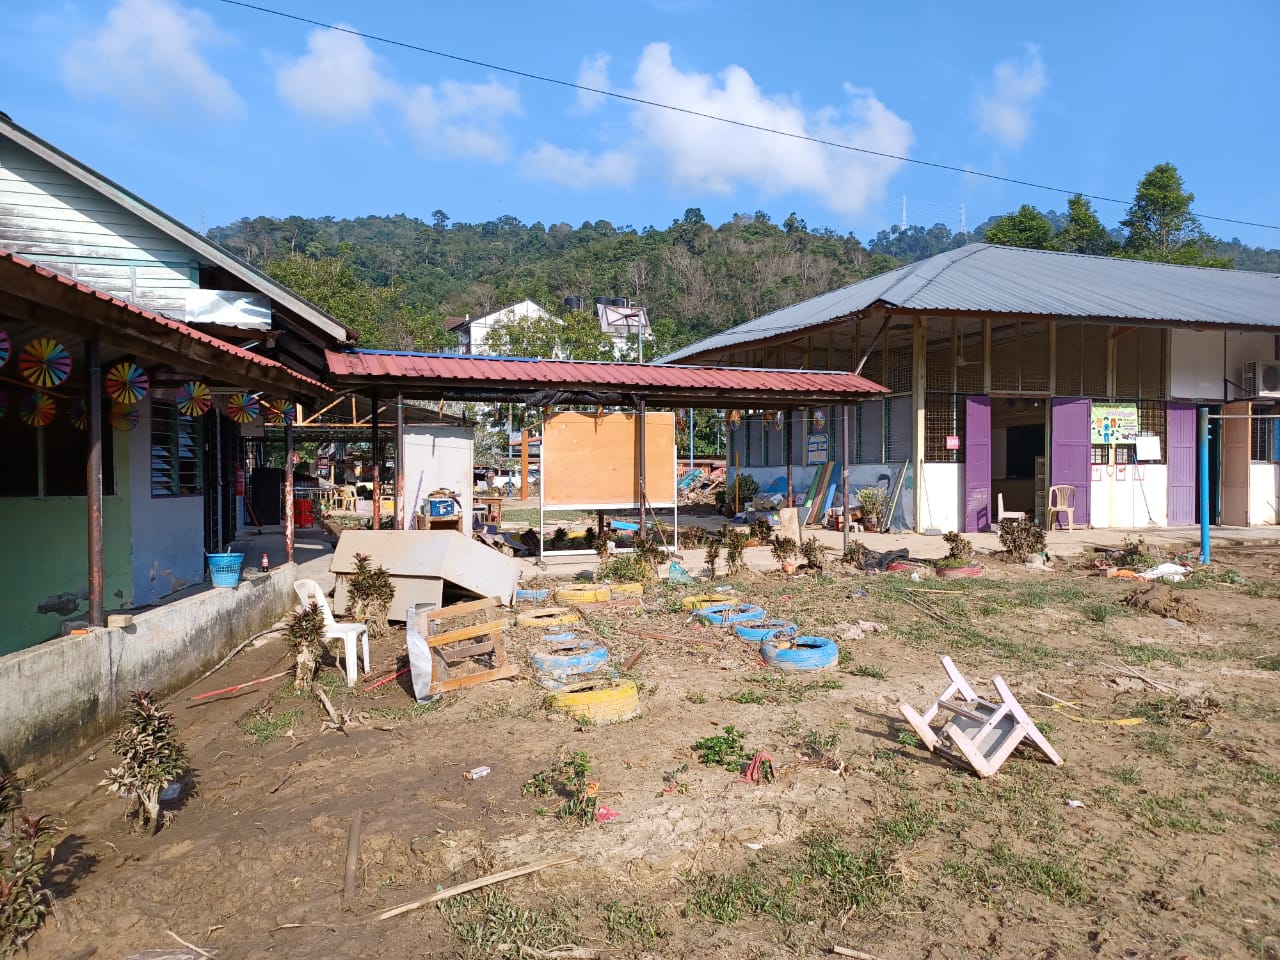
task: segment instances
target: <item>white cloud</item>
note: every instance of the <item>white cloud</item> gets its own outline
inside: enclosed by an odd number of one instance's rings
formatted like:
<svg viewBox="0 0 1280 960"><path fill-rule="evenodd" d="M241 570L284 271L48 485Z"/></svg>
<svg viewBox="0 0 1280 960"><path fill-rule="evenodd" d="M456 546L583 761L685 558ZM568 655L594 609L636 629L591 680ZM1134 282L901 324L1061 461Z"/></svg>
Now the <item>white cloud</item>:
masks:
<svg viewBox="0 0 1280 960"><path fill-rule="evenodd" d="M645 149L661 159L674 179L692 188L726 194L747 183L768 194L797 191L815 194L832 210L854 217L880 199L891 176L902 166L902 161L868 155L733 126L667 110L639 106L632 112L632 123L643 136ZM645 48L634 78L634 96L737 121L905 157L913 141L911 125L887 108L870 90L846 86L847 102L809 112L787 97L765 95L744 68L731 65L716 78L675 68L668 44L654 43Z"/></svg>
<svg viewBox="0 0 1280 960"><path fill-rule="evenodd" d="M365 118L378 102L396 95L396 86L382 75L379 62L362 38L335 30L317 29L308 36L308 52L295 60L278 68L276 78L278 93L283 100L304 115L334 121L350 121Z"/></svg>
<svg viewBox="0 0 1280 960"><path fill-rule="evenodd" d="M109 12L103 26L93 35L73 42L63 60L63 80L74 94L99 96L169 115L190 111L193 106L214 117L227 118L243 112L244 104L227 79L209 66L201 49L225 39L205 12L186 8L171 0L120 0Z"/></svg>
<svg viewBox="0 0 1280 960"><path fill-rule="evenodd" d="M519 97L515 90L492 79L485 83L477 84L444 81L435 86L423 85L412 90L405 98L403 104L406 119L419 146L426 152L471 156L493 160L505 159L509 146L499 123L504 116L520 113Z"/></svg>
<svg viewBox="0 0 1280 960"><path fill-rule="evenodd" d="M592 58L584 58L580 66L577 79L579 85L605 91L609 90L608 66L611 58L606 54L599 54ZM606 97L602 94L579 89L577 96L576 108L579 113L588 113L596 110L604 104Z"/></svg>
<svg viewBox="0 0 1280 960"><path fill-rule="evenodd" d="M989 92L979 93L974 108L980 129L1007 147L1017 148L1025 141L1030 131L1032 105L1047 86L1046 70L1037 47L1028 43L1022 56L1002 61L995 66L993 83Z"/></svg>
<svg viewBox="0 0 1280 960"><path fill-rule="evenodd" d="M634 153L624 150L608 150L594 156L587 152L564 149L542 141L534 150L525 154L522 160L522 173L532 178L582 188L601 186L617 187L630 185L634 180L637 166Z"/></svg>

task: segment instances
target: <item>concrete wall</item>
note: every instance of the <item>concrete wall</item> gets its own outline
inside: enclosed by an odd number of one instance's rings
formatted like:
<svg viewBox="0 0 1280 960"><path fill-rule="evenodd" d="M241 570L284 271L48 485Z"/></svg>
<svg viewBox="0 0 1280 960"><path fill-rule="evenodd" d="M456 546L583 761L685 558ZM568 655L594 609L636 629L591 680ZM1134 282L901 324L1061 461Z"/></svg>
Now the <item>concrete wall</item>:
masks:
<svg viewBox="0 0 1280 960"><path fill-rule="evenodd" d="M86 497L48 497L44 498L0 498L0 620L0 656L60 635L63 621L87 612L88 582L88 518ZM108 430L103 441L115 443L117 493L104 498L104 547L105 601L108 608L133 604L133 580L129 568L130 534L129 472L121 463L126 445L119 434Z"/></svg>
<svg viewBox="0 0 1280 960"><path fill-rule="evenodd" d="M1280 523L1280 465L1267 463L1251 463L1249 471L1249 524L1260 525Z"/></svg>
<svg viewBox="0 0 1280 960"><path fill-rule="evenodd" d="M1168 518L1168 468L1166 464L1151 463L1101 466L1091 466L1090 498L1090 522L1093 527L1128 528L1150 526L1166 526Z"/></svg>
<svg viewBox="0 0 1280 960"><path fill-rule="evenodd" d="M126 435L128 473L131 477L130 494L132 517L132 555L131 566L135 606L148 605L192 584L201 582L205 575L204 540L204 499L202 495L153 497L151 491L151 403L148 397L139 404L140 424Z"/></svg>
<svg viewBox="0 0 1280 960"><path fill-rule="evenodd" d="M405 525L411 524L412 517L428 494L437 489L449 489L457 493L461 502L463 533L469 537L471 532L473 493L473 432L471 427L437 425L405 425L404 477Z"/></svg>
<svg viewBox="0 0 1280 960"><path fill-rule="evenodd" d="M964 464L925 463L923 470L923 516L920 525L922 529L936 528L944 532L960 531L963 527L964 487Z"/></svg>
<svg viewBox="0 0 1280 960"><path fill-rule="evenodd" d="M126 629L98 629L82 635L67 636L0 658L0 768L14 768L26 764L47 770L115 727L132 690L149 689L162 696L180 688L213 665L238 643L275 622L293 606L297 598L292 588L297 566L288 563L231 589L209 589L135 615L134 623Z"/></svg>

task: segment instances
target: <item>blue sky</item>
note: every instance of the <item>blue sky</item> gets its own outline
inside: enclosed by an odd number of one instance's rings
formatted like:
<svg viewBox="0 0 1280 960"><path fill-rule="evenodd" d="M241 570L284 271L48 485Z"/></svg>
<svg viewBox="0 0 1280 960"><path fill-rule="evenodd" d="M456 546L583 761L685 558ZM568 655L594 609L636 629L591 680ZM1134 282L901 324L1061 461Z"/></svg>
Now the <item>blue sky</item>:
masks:
<svg viewBox="0 0 1280 960"><path fill-rule="evenodd" d="M620 224L665 226L695 205L714 223L756 209L870 237L901 218L904 194L910 223L959 225L962 204L969 226L1025 203L1065 211L1065 195L810 144L617 101L289 21L214 0L48 0L0 10L2 109L19 123L197 229L256 215L350 216L402 213L427 219L436 208L459 220L487 220L505 214L546 224L604 219ZM634 0L630 3L428 3L409 0L263 0L264 6L520 70L903 156L1130 201L1143 172L1166 160L1178 166L1201 214L1280 225L1280 110L1280 5L1273 0L1219 3L1163 2L1036 4L729 2L725 0ZM1280 248L1280 231L1205 221L1210 233ZM1095 203L1106 224L1124 216L1124 204Z"/></svg>

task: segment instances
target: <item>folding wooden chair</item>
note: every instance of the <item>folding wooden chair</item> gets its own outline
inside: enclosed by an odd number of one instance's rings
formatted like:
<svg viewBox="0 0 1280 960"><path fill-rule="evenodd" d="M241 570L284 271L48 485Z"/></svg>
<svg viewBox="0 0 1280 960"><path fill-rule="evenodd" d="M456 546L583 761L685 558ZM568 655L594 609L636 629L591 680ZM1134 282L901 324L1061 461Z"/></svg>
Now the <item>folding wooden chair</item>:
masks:
<svg viewBox="0 0 1280 960"><path fill-rule="evenodd" d="M493 618L502 604L498 598L487 598L436 609L433 603L420 603L409 607L406 625L406 634L415 699L422 703L444 692L518 675L518 667L507 659L502 632L506 625L505 618ZM450 668L470 659L483 659L488 664L480 671L450 678ZM480 622L450 630L440 629L447 621L479 614Z"/></svg>
<svg viewBox="0 0 1280 960"><path fill-rule="evenodd" d="M1028 739L1052 764L1061 765L1063 761L1036 726L1000 676L993 676L992 681L1001 700L998 704L980 699L948 656L942 656L942 664L951 682L922 715L905 702L900 703L900 711L928 749L941 754L957 764L968 767L983 778L994 775L1023 739ZM940 711L950 716L940 729L935 731L931 724Z"/></svg>

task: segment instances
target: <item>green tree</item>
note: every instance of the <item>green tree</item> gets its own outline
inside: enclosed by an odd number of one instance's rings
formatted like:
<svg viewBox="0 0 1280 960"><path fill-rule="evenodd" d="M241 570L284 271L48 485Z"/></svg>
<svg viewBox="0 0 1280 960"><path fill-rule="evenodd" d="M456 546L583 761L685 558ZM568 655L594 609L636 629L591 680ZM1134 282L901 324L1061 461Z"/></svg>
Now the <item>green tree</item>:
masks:
<svg viewBox="0 0 1280 960"><path fill-rule="evenodd" d="M346 259L333 257L313 259L296 253L268 263L266 269L270 276L356 331L362 346L377 346L382 322L393 314L396 308L396 292L388 287L376 288L360 279Z"/></svg>
<svg viewBox="0 0 1280 960"><path fill-rule="evenodd" d="M492 355L567 359L596 361L613 359L613 341L601 328L595 314L585 311L568 311L562 319L550 316L503 320L493 326L485 337L485 350Z"/></svg>
<svg viewBox="0 0 1280 960"><path fill-rule="evenodd" d="M1041 212L1031 205L1022 205L1017 212L1005 216L996 221L986 232L983 239L987 243L1042 250L1053 248L1054 230L1052 224Z"/></svg>
<svg viewBox="0 0 1280 960"><path fill-rule="evenodd" d="M1209 252L1214 242L1204 230L1191 208L1195 195L1185 189L1183 180L1174 164L1162 163L1152 168L1138 184L1134 201L1120 225L1129 232L1120 255L1130 258L1188 265L1230 267L1230 260L1210 256Z"/></svg>
<svg viewBox="0 0 1280 960"><path fill-rule="evenodd" d="M1077 193L1068 200L1069 210L1067 221L1054 239L1053 248L1067 252L1095 255L1110 255L1118 245L1098 218L1089 200Z"/></svg>

